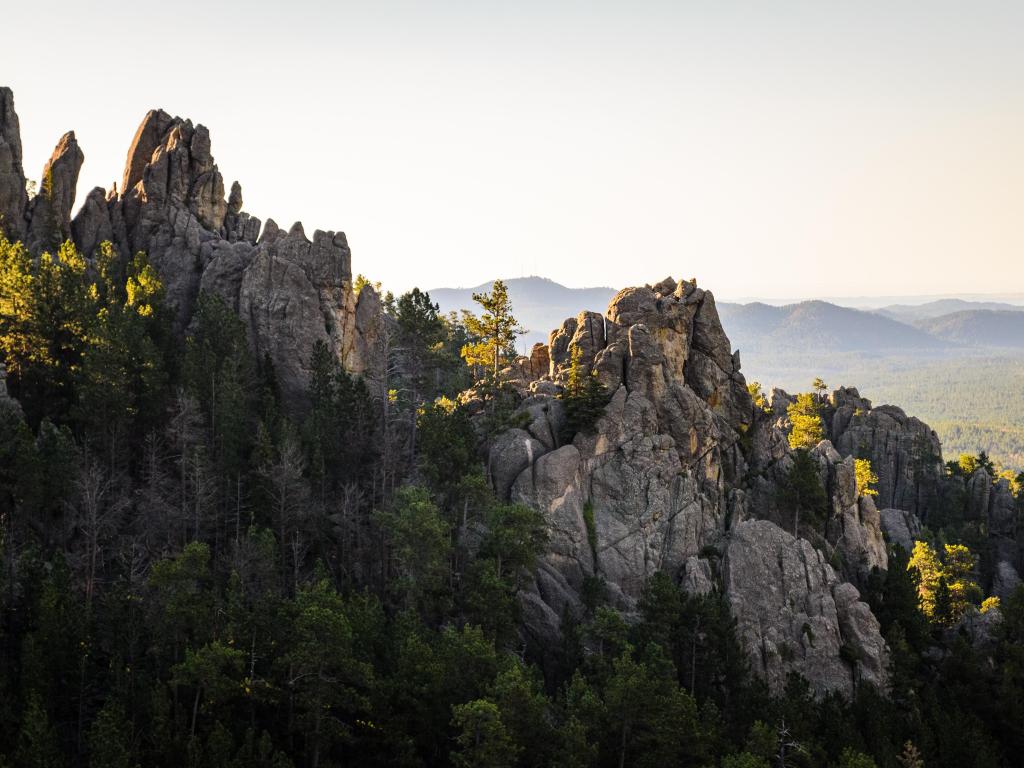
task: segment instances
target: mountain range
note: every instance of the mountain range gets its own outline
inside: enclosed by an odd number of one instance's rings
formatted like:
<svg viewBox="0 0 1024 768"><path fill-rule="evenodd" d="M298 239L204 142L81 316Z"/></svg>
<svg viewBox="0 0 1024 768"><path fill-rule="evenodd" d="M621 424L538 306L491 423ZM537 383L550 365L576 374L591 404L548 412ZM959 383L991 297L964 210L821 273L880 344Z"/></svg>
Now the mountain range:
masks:
<svg viewBox="0 0 1024 768"><path fill-rule="evenodd" d="M779 306L759 302L743 303L719 302L718 309L725 329L735 349L755 355L768 351L825 357L839 353L923 355L954 354L986 349L1024 349L1024 307L1003 302L942 299L919 305L897 304L870 311L819 300L805 301ZM546 343L550 331L558 327L564 318L585 310L602 311L616 292L609 287L571 288L546 278L535 276L505 280L517 319L527 331L518 346L527 350L536 342ZM489 291L490 282L471 288L435 288L429 292L443 313L477 310L472 294Z"/></svg>
<svg viewBox="0 0 1024 768"><path fill-rule="evenodd" d="M948 298L928 302L921 304L893 304L873 311L904 322L911 322L937 318L941 316L960 312L980 310L1005 311L1024 311L1024 306L1000 301L981 301L967 300L960 298Z"/></svg>

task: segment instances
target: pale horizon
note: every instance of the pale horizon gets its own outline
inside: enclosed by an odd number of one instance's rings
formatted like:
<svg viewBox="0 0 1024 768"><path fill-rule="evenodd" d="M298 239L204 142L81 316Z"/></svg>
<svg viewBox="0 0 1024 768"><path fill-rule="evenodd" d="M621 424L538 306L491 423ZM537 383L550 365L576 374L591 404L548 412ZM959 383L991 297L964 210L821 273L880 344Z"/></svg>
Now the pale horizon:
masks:
<svg viewBox="0 0 1024 768"><path fill-rule="evenodd" d="M211 7L189 0L174 7L116 0L101 15L83 4L52 2L4 10L14 35L0 51L0 82L12 87L21 123L26 175L36 181L60 134L74 129L86 157L76 204L93 188L120 178L133 132L147 110L158 107L207 126L225 182L241 181L246 210L265 221L347 232L354 269L392 290L476 285L502 274L540 274L567 286L625 285L692 276L722 299L1023 294L1024 229L1019 224L1024 188L1024 53L1018 42L1024 11L1020 4L872 3L845 8L798 2L751 8L738 4L568 4L394 3L325 5L307 1ZM228 69L210 69L209 61L231 61Z"/></svg>

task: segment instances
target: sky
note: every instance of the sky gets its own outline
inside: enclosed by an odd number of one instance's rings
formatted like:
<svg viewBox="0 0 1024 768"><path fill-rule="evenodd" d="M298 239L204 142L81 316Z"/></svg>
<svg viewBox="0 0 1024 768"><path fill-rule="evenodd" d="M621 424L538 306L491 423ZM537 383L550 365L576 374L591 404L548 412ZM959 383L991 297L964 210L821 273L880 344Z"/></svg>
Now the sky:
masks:
<svg viewBox="0 0 1024 768"><path fill-rule="evenodd" d="M538 274L571 286L621 286L694 276L720 298L850 296L1024 292L1024 2L930 0L641 2L475 1L224 2L117 0L95 3L38 0L5 6L0 82L14 89L29 176L36 179L61 133L73 128L86 155L78 195L121 178L127 148L145 111L158 107L210 127L214 155L226 181L241 181L247 211L265 220L347 232L354 269L393 290L471 285L495 278Z"/></svg>

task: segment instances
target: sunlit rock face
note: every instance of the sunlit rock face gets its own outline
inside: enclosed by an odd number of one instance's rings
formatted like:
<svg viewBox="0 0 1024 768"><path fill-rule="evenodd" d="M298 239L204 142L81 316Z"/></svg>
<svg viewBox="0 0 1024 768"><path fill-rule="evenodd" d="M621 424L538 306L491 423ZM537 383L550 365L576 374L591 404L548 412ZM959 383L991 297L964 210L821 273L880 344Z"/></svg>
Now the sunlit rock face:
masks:
<svg viewBox="0 0 1024 768"><path fill-rule="evenodd" d="M11 237L24 240L35 251L54 248L70 237L85 256L93 257L103 241L110 241L123 260L143 251L160 274L177 329L187 330L201 292L218 295L242 317L258 361L270 356L286 403L300 404L309 378L311 356L317 343L324 342L349 371L367 376L372 386L379 365L380 301L371 287L356 297L352 284L351 257L345 233L316 231L308 238L299 222L284 233L270 220L264 228L260 220L243 211L242 186L236 181L225 196L225 183L212 153L209 129L158 109L150 111L141 122L130 145L120 187L92 189L72 221L76 185L85 157L72 131L61 137L37 184L38 194L29 202L26 192L18 118L10 89L0 88L0 224Z"/></svg>
<svg viewBox="0 0 1024 768"><path fill-rule="evenodd" d="M6 87L0 87L0 229L12 240L23 239L25 232L25 215L28 204L28 198L22 161L22 149L19 119L14 107L14 99L12 91Z"/></svg>
<svg viewBox="0 0 1024 768"><path fill-rule="evenodd" d="M792 511L778 508L778 483L793 461L783 422L755 409L709 291L669 278L657 284L623 289L603 315L584 311L552 331L547 348L536 348L502 373L521 397L521 425L496 436L487 445L488 472L499 495L540 510L548 523L549 543L534 580L523 599L524 633L537 649L555 646L564 616L581 617L587 584L603 583L608 604L634 618L646 579L662 570L692 593L722 592L737 620L741 639L756 671L777 691L789 672L804 673L818 694L834 691L848 695L861 680L884 687L886 650L877 623L853 586L827 562L836 551L854 563L852 579L887 563L878 512L870 500L857 497L852 459L843 459L826 440L812 455L830 503L816 546L779 528ZM563 405L559 397L574 358L605 385L610 399L595 426L562 445ZM471 392L465 401L471 410L477 406ZM771 519L743 522L762 513ZM549 363L539 374L537 360Z"/></svg>

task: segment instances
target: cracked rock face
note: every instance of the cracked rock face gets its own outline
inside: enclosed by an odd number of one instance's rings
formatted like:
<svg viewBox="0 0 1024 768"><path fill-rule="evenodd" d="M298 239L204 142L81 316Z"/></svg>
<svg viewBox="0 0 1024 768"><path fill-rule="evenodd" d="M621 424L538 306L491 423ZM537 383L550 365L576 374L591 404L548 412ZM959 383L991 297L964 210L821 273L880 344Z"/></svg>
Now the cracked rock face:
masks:
<svg viewBox="0 0 1024 768"><path fill-rule="evenodd" d="M602 579L609 604L632 618L647 578L664 570L693 594L722 590L743 629L741 635L759 673L777 690L790 670L806 674L819 694L834 690L849 696L858 680L885 687L885 648L876 622L853 585L844 583L810 542L793 538L769 520L742 522L776 496L776 482L792 461L782 421L758 423L735 355L722 328L712 295L689 282L667 279L655 285L624 289L611 303L604 317L585 311L552 332L547 347L517 361L502 374L523 398L519 409L525 428L505 431L488 446L488 471L498 494L541 510L548 524L549 544L522 602L526 636L543 650L557 643L563 615L583 615L582 598L588 579ZM826 440L814 454L831 503L827 537L818 537L829 553L839 550L856 578L887 562L879 515L870 499L857 498L853 458L843 459ZM560 392L574 355L607 386L610 399L592 431L576 434L569 444L559 444ZM701 554L706 549L726 547L727 555L719 574ZM744 488L752 466L757 467L767 488ZM549 365L539 380L534 360L546 357ZM748 448L740 448L741 437L752 430Z"/></svg>
<svg viewBox="0 0 1024 768"><path fill-rule="evenodd" d="M852 388L840 388L831 397L831 414L826 413L826 426L830 439L841 455L869 458L873 469L879 477L877 503L881 508L896 508L911 512L923 520L936 503L935 490L942 476L942 461L941 446L935 432L920 420L907 416L899 407L887 405L872 408L871 403Z"/></svg>
<svg viewBox="0 0 1024 768"><path fill-rule="evenodd" d="M804 676L818 694L835 691L850 697L856 684L867 682L884 689L887 683L888 654L877 622L853 585L841 581L819 551L804 540L797 540L766 520L740 522L728 535L722 567L723 588L736 617L739 637L755 668L775 693L781 692L791 671Z"/></svg>
<svg viewBox="0 0 1024 768"><path fill-rule="evenodd" d="M84 160L84 156L73 131L67 133L61 138L44 168L38 188L38 192L31 202L28 215L30 220L27 236L28 247L34 252L58 248L60 244L72 236L71 211L74 203L79 174Z"/></svg>
<svg viewBox="0 0 1024 768"><path fill-rule="evenodd" d="M505 431L488 446L488 468L497 493L543 510L549 525L550 544L529 601L527 628L541 643L548 643L566 608L579 614L585 579L597 576L605 581L611 604L628 614L634 611L646 579L660 569L681 576L687 561L722 529L727 478L740 472L739 433L750 421L751 402L718 320L711 294L670 279L656 285L623 290L612 302L605 316L585 311L552 332L547 348L539 348L504 373L523 394L521 409L526 429ZM559 444L565 415L557 397L575 355L607 385L610 400L593 432L577 434L570 445ZM542 359L548 363L541 380L536 380ZM711 347L724 344L724 354Z"/></svg>
<svg viewBox="0 0 1024 768"><path fill-rule="evenodd" d="M301 404L309 375L311 357L316 344L323 341L350 372L366 376L372 387L380 364L381 301L370 288L357 299L352 286L350 250L344 233L315 231L310 239L298 223L285 234L270 220L264 229L260 220L243 211L242 187L236 180L225 198L225 183L213 157L209 129L160 110L149 111L136 131L127 156L120 191L93 189L72 222L76 184L85 157L72 131L62 137L44 171L38 194L29 205L26 197L18 120L9 88L0 88L0 213L6 230L36 250L53 248L71 237L84 255L91 258L102 241L111 241L122 260L144 251L164 282L166 299L180 331L189 327L200 291L218 295L242 317L258 361L269 355L287 401Z"/></svg>
<svg viewBox="0 0 1024 768"><path fill-rule="evenodd" d="M882 509L880 513L880 520L883 532L890 542L901 547L909 554L913 551L914 542L921 537L921 527L920 520L912 513L897 509Z"/></svg>
<svg viewBox="0 0 1024 768"><path fill-rule="evenodd" d="M25 227L24 218L28 202L23 165L19 118L14 108L13 92L8 87L0 87L0 230L4 231L11 240L23 239Z"/></svg>

